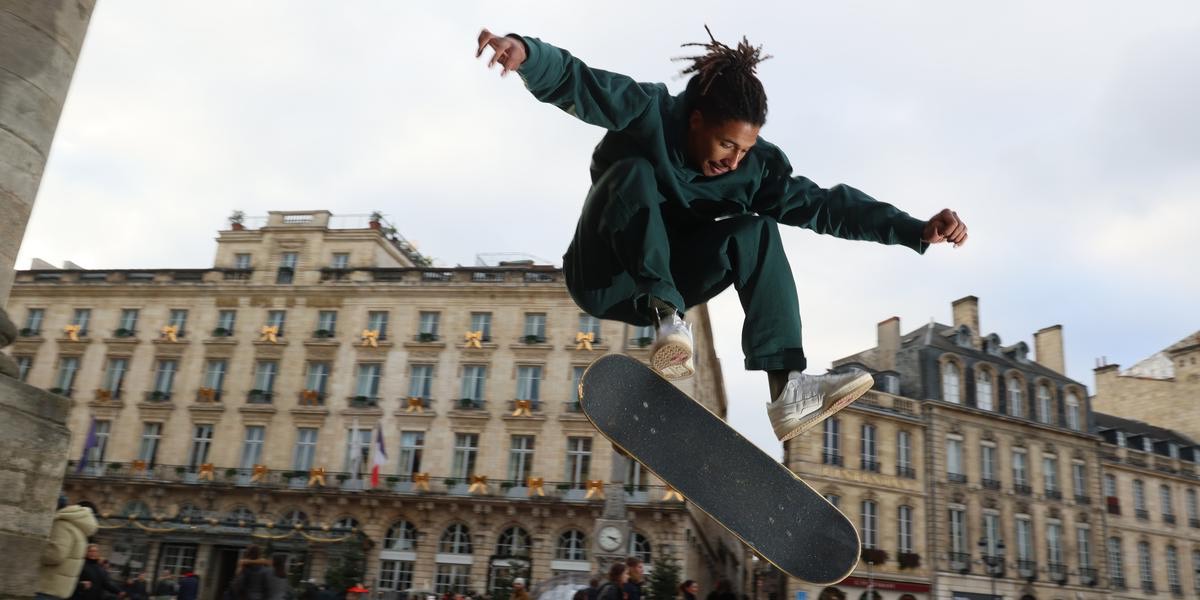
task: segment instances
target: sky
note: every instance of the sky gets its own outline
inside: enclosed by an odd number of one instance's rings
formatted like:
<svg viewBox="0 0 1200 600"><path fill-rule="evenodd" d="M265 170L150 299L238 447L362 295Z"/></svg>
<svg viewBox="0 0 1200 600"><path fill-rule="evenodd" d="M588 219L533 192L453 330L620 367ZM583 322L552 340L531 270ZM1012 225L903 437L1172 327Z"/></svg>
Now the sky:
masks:
<svg viewBox="0 0 1200 600"><path fill-rule="evenodd" d="M572 52L589 65L682 91L680 44L707 40L703 26L731 45L744 35L773 57L758 68L771 108L761 135L786 151L795 170L826 187L845 182L925 220L944 207L956 210L971 232L964 247L934 246L923 257L905 248L847 241L787 227L782 234L798 286L810 372L823 372L832 360L875 346L875 323L898 315L904 333L933 320L951 323L951 301L971 294L980 298L981 328L1010 345L1049 325L1063 325L1068 375L1091 388L1096 358L1129 366L1197 330L1200 195L1200 4L1193 2L705 2L482 2L430 3L360 0L352 5L300 0L187 4L142 0L107 0L96 7L17 264L26 269L34 257L92 268L200 268L212 266L216 234L232 211L329 209L335 214L382 212L440 266L472 265L480 253L523 252L560 263L589 185L590 152L604 133L532 98L518 76L501 77L474 56L479 29L534 36ZM776 457L781 453L766 419L766 376L742 370L740 303L731 289L709 303L734 426Z"/></svg>

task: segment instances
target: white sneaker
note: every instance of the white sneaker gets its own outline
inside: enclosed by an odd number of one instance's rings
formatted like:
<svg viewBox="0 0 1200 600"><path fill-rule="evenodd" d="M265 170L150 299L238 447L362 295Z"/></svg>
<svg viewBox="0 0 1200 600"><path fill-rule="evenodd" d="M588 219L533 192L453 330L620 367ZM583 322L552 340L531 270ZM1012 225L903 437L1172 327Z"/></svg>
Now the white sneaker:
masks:
<svg viewBox="0 0 1200 600"><path fill-rule="evenodd" d="M874 381L871 375L860 369L854 369L845 373L832 373L818 376L808 375L798 371L791 371L784 389L778 397L768 405L768 415L775 433L780 441L786 441L810 429L860 397L873 386Z"/></svg>
<svg viewBox="0 0 1200 600"><path fill-rule="evenodd" d="M663 377L670 380L687 378L694 374L693 347L693 339L690 327L676 312L669 317L660 322L655 341L650 352L651 357L650 361L651 367Z"/></svg>

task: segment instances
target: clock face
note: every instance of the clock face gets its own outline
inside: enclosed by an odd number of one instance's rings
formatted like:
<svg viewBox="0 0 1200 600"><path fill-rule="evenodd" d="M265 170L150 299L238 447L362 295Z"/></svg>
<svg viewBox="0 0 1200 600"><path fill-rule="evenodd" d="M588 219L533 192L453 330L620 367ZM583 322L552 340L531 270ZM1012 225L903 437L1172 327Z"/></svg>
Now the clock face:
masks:
<svg viewBox="0 0 1200 600"><path fill-rule="evenodd" d="M614 551L620 548L623 535L619 528L612 526L604 526L598 533L599 537L598 542L601 548L607 551Z"/></svg>

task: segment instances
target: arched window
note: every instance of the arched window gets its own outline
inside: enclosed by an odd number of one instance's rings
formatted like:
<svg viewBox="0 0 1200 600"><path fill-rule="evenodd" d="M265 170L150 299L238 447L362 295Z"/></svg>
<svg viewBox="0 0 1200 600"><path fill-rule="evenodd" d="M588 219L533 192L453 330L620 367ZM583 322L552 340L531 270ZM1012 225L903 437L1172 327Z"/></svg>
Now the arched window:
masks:
<svg viewBox="0 0 1200 600"><path fill-rule="evenodd" d="M197 521L203 519L204 515L204 511L195 505L185 503L179 507L177 517L180 519L187 519L191 521Z"/></svg>
<svg viewBox="0 0 1200 600"><path fill-rule="evenodd" d="M1050 387L1044 384L1038 386L1037 391L1038 413L1037 417L1040 423L1053 424L1052 409L1052 399Z"/></svg>
<svg viewBox="0 0 1200 600"><path fill-rule="evenodd" d="M417 530L409 521L398 521L390 526L385 535L383 549L394 551L415 551L417 536Z"/></svg>
<svg viewBox="0 0 1200 600"><path fill-rule="evenodd" d="M292 510L286 511L276 524L279 526L293 528L297 525L306 526L308 521L307 515L302 511L294 509Z"/></svg>
<svg viewBox="0 0 1200 600"><path fill-rule="evenodd" d="M580 531L576 530L568 530L559 537L556 552L556 558L562 560L587 560L584 534Z"/></svg>
<svg viewBox="0 0 1200 600"><path fill-rule="evenodd" d="M1009 411L1012 416L1023 418L1025 415L1024 406L1023 383L1018 377L1011 377L1008 381L1008 385Z"/></svg>
<svg viewBox="0 0 1200 600"><path fill-rule="evenodd" d="M531 545L529 533L522 528L517 526L513 526L501 532L497 543L496 554L501 557L520 556L529 557Z"/></svg>
<svg viewBox="0 0 1200 600"><path fill-rule="evenodd" d="M245 527L254 523L254 513L244 506L238 506L229 512L225 519L225 524L230 525L237 526L242 522Z"/></svg>
<svg viewBox="0 0 1200 600"><path fill-rule="evenodd" d="M1067 394L1066 403L1066 419L1068 428L1078 431L1080 428L1080 403L1078 395L1073 390Z"/></svg>
<svg viewBox="0 0 1200 600"><path fill-rule="evenodd" d="M651 556L651 543L644 535L635 532L630 540L629 555L636 557L647 565L652 563Z"/></svg>
<svg viewBox="0 0 1200 600"><path fill-rule="evenodd" d="M993 410L993 399L992 380L990 371L981 368L976 370L976 403L977 407L983 410Z"/></svg>
<svg viewBox="0 0 1200 600"><path fill-rule="evenodd" d="M439 545L439 552L449 554L472 554L472 549L469 534L469 528L465 525L458 522L447 527L442 536Z"/></svg>
<svg viewBox="0 0 1200 600"><path fill-rule="evenodd" d="M344 516L335 522L334 528L348 531L351 530L355 530L359 529L360 525L358 520L351 516Z"/></svg>
<svg viewBox="0 0 1200 600"><path fill-rule="evenodd" d="M140 518L148 518L152 517L150 509L146 503L136 500L134 500L127 503L121 513L121 516L127 517L132 516L136 516Z"/></svg>
<svg viewBox="0 0 1200 600"><path fill-rule="evenodd" d="M954 362L948 361L943 363L942 370L942 386L943 400L953 403L960 403L960 385L959 372L957 366Z"/></svg>

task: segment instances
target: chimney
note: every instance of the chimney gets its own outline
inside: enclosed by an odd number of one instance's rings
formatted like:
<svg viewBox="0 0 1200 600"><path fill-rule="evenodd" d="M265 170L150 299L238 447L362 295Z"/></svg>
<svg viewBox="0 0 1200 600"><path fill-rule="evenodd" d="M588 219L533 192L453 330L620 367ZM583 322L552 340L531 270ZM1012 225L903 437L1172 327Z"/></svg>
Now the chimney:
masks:
<svg viewBox="0 0 1200 600"><path fill-rule="evenodd" d="M1034 334L1036 362L1058 373L1065 375L1065 359L1061 325L1054 325L1040 330Z"/></svg>
<svg viewBox="0 0 1200 600"><path fill-rule="evenodd" d="M970 330L972 338L972 345L977 348L980 348L980 333L979 318L978 297L973 296L967 296L952 302L953 322L956 329L965 324Z"/></svg>
<svg viewBox="0 0 1200 600"><path fill-rule="evenodd" d="M899 317L894 316L881 322L877 326L877 336L876 367L881 370L896 370L896 356L900 348L900 321Z"/></svg>

